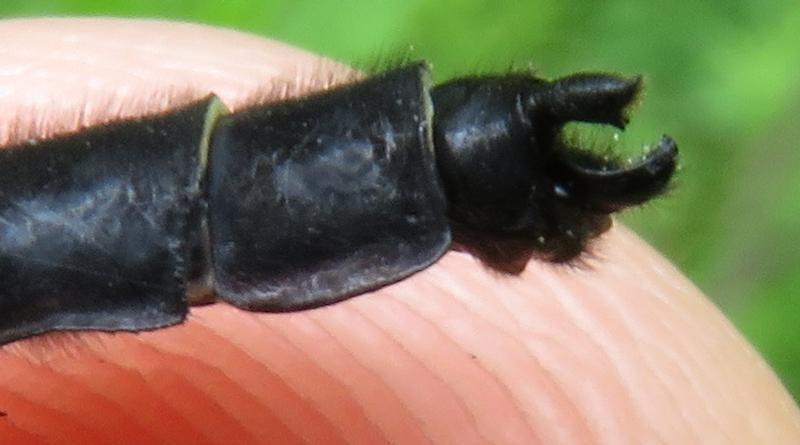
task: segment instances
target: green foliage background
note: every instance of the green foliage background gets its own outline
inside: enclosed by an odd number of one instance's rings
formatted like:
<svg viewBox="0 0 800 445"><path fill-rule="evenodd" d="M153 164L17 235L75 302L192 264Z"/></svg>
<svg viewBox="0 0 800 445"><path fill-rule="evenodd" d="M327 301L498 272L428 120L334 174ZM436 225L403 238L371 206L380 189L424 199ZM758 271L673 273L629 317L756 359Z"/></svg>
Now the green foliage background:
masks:
<svg viewBox="0 0 800 445"><path fill-rule="evenodd" d="M631 128L622 137L623 146L639 147L668 131L681 146L682 168L677 187L669 197L623 218L667 255L724 309L779 373L797 399L800 394L800 269L800 36L800 4L794 0L774 1L720 0L707 2L614 0L605 1L549 0L507 1L340 0L327 2L306 0L135 0L6 0L0 3L0 16L103 15L168 18L226 26L280 39L343 61L366 65L379 56L411 50L410 57L432 60L439 81L455 74L523 67L531 63L543 76L558 76L578 70L591 69L645 74L649 87L645 101L635 114Z"/></svg>

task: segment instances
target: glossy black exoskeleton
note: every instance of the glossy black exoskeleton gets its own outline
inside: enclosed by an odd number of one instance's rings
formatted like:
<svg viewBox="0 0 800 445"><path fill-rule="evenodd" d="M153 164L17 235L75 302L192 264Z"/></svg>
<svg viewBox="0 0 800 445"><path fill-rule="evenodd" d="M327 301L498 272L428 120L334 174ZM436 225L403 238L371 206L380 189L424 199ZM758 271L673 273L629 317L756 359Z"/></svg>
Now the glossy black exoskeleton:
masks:
<svg viewBox="0 0 800 445"><path fill-rule="evenodd" d="M460 228L457 233L470 250L486 259L505 262L520 254L526 259L530 253L551 261L567 261L581 253L590 239L605 231L610 225L609 214L646 201L662 192L674 173L678 147L667 135L637 163L627 165L616 159L573 146L561 131L568 122L584 122L611 125L623 130L627 122L626 110L635 99L641 87L639 78L628 79L610 74L578 74L549 82L524 75L474 77L450 81L433 89L434 113L434 144L439 172L447 195L450 219Z"/></svg>
<svg viewBox="0 0 800 445"><path fill-rule="evenodd" d="M329 304L398 280L432 264L450 247L454 233L460 243L497 267L511 258L534 254L552 261L566 261L583 251L588 241L610 226L609 214L646 201L663 191L675 170L677 145L667 136L638 162L628 165L571 145L562 136L564 124L576 121L625 127L627 109L640 90L640 81L609 74L579 74L550 82L526 74L468 77L430 88L427 64L414 64L326 92L228 114L214 96L168 113L97 127L30 146L9 147L0 153L0 344L52 330L147 330L182 322L196 296L210 294L239 307L259 311L291 311Z"/></svg>

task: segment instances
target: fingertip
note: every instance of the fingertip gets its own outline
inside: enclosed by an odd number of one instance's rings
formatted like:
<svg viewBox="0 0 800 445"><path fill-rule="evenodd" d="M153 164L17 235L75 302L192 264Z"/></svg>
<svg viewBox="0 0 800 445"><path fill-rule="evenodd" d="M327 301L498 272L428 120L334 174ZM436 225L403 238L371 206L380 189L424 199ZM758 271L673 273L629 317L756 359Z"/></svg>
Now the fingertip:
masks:
<svg viewBox="0 0 800 445"><path fill-rule="evenodd" d="M92 333L51 335L4 347L1 352L0 425L22 441L113 443L121 437L136 437L145 442L236 443L279 442L496 442L500 443L661 442L672 443L748 441L771 443L800 436L797 409L773 374L713 305L671 265L629 231L618 226L597 242L595 257L580 269L533 261L519 276L496 274L468 255L452 252L430 268L399 283L330 307L293 314L253 314L219 304L193 309L185 324L148 333ZM218 93L229 106L246 105L263 84L295 84L299 78L320 78L311 55L249 36L202 27L151 22L49 20L0 24L0 37L8 37L0 54L14 67L15 48L30 45L34 54L45 54L38 86L26 87L24 68L16 71L15 95L0 97L0 111L17 113L13 128L27 128L13 138L73 129L108 118L108 108L139 114L170 106L170 87L194 94ZM44 94L65 101L56 107L36 102ZM147 96L139 107L125 107L127 98ZM108 101L123 86L119 102ZM48 49L42 41L67 45ZM25 32L37 32L37 39L24 39ZM67 69L71 76L51 77ZM165 102L154 91L167 91ZM746 406L748 423L741 421Z"/></svg>

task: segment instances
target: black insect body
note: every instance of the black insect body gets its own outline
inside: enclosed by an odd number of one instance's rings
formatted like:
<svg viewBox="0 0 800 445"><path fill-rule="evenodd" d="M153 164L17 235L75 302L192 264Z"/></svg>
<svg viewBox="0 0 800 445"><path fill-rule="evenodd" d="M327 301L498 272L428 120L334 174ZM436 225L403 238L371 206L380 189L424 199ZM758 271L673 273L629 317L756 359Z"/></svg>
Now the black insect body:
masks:
<svg viewBox="0 0 800 445"><path fill-rule="evenodd" d="M242 308L259 311L288 311L327 305L398 280L432 264L451 246L452 230L467 247L488 258L507 242L555 262L578 256L588 241L609 227L609 214L657 196L667 185L674 171L678 148L668 136L636 164L627 165L567 144L561 134L564 125L575 120L625 127L625 110L635 98L641 82L607 74L580 74L549 82L525 74L463 78L430 88L426 64L411 65L323 93L228 114L214 96L164 114L102 126L30 146L10 147L0 154L0 344L54 330L146 330L182 322L196 296L209 294Z"/></svg>

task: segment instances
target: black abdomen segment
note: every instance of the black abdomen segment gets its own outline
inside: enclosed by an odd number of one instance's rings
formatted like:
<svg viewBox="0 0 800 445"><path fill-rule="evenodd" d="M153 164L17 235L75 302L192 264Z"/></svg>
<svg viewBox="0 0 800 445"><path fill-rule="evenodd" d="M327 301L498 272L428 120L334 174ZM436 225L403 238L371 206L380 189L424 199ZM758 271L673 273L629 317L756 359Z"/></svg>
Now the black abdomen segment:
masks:
<svg viewBox="0 0 800 445"><path fill-rule="evenodd" d="M185 291L189 268L190 246L200 244L195 227L201 195L200 183L202 175L199 149L210 99L163 116L94 128L78 134L37 145L0 151L0 343L54 330L139 330L171 325L184 320L187 310Z"/></svg>
<svg viewBox="0 0 800 445"><path fill-rule="evenodd" d="M102 126L30 146L11 147L0 154L0 344L52 330L145 330L180 323L188 312L187 294L206 291L238 307L260 311L290 311L330 304L398 280L430 265L448 249L453 229L461 242L486 260L503 243L516 243L548 260L561 261L578 255L589 240L607 228L609 213L648 200L664 189L674 169L677 149L668 137L638 162L628 165L571 146L559 136L562 125L575 120L625 126L624 110L637 93L640 81L612 75L576 75L550 83L525 74L458 79L432 89L428 85L427 65L415 64L307 98L265 105L228 115L213 97L165 114Z"/></svg>
<svg viewBox="0 0 800 445"><path fill-rule="evenodd" d="M437 178L431 139L430 107L426 88L427 74L424 65L415 65L329 93L225 116L214 131L209 173L209 202L214 288L219 298L244 309L267 311L286 311L321 306L388 283L428 266L445 252L450 243L445 198Z"/></svg>

